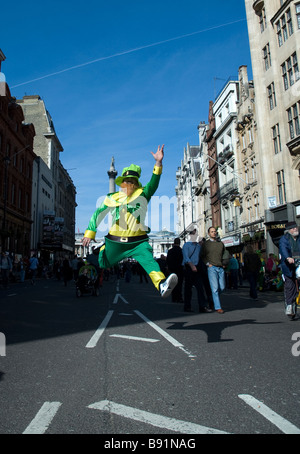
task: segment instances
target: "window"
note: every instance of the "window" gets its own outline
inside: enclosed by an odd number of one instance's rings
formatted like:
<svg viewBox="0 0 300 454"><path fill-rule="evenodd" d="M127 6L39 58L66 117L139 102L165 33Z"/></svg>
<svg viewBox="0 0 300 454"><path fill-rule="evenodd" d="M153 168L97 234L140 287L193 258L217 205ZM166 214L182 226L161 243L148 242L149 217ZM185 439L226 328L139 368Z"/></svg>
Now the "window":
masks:
<svg viewBox="0 0 300 454"><path fill-rule="evenodd" d="M253 136L252 129L250 129L248 130L249 144L253 143Z"/></svg>
<svg viewBox="0 0 300 454"><path fill-rule="evenodd" d="M256 181L256 165L255 160L253 157L251 160L251 164L252 178L252 182Z"/></svg>
<svg viewBox="0 0 300 454"><path fill-rule="evenodd" d="M272 129L272 133L273 143L274 153L277 154L282 151L281 144L280 133L279 124L276 124Z"/></svg>
<svg viewBox="0 0 300 454"><path fill-rule="evenodd" d="M286 194L285 187L284 170L282 170L276 173L277 179L277 186L279 201L280 204L282 204L286 203Z"/></svg>
<svg viewBox="0 0 300 454"><path fill-rule="evenodd" d="M286 90L291 86L297 81L298 81L300 77L298 63L296 51L294 54L285 61L281 67L282 67L282 73L284 88Z"/></svg>
<svg viewBox="0 0 300 454"><path fill-rule="evenodd" d="M288 31L290 37L292 35L294 31L293 29L293 25L292 21L291 12L289 8L286 13L286 16Z"/></svg>
<svg viewBox="0 0 300 454"><path fill-rule="evenodd" d="M296 11L296 17L298 29L300 29L300 3L298 3L295 5Z"/></svg>
<svg viewBox="0 0 300 454"><path fill-rule="evenodd" d="M261 33L266 29L267 25L265 9L264 6L258 16L259 17L259 21Z"/></svg>
<svg viewBox="0 0 300 454"><path fill-rule="evenodd" d="M273 81L270 86L267 87L268 95L269 104L270 110L273 110L276 106L277 105L276 103L275 86Z"/></svg>
<svg viewBox="0 0 300 454"><path fill-rule="evenodd" d="M264 65L266 72L271 66L271 62L270 47L269 43L263 48L263 53Z"/></svg>
<svg viewBox="0 0 300 454"><path fill-rule="evenodd" d="M12 183L11 188L11 202L14 206L15 202L15 185L16 184Z"/></svg>
<svg viewBox="0 0 300 454"><path fill-rule="evenodd" d="M291 140L300 135L300 131L299 112L299 103L297 103L287 110L288 116L288 121L290 134L290 138Z"/></svg>
<svg viewBox="0 0 300 454"><path fill-rule="evenodd" d="M23 198L22 194L22 190L20 189L19 188L18 203L18 208L21 209L22 207L22 198Z"/></svg>
<svg viewBox="0 0 300 454"><path fill-rule="evenodd" d="M290 36L293 34L293 27L291 13L290 9L288 9L275 24L276 26L278 42L279 47L281 47L288 38Z"/></svg>

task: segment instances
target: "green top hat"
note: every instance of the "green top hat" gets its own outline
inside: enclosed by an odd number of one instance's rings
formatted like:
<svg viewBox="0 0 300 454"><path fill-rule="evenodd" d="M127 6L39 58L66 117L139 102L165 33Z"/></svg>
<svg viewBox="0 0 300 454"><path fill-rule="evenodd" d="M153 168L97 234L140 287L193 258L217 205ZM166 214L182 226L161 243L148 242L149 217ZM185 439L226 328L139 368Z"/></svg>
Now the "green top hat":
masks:
<svg viewBox="0 0 300 454"><path fill-rule="evenodd" d="M120 186L125 178L135 178L137 181L139 187L142 187L142 185L139 180L139 178L141 174L141 169L139 166L132 164L128 167L125 167L122 172L122 176L118 176L120 177L116 178L115 183L119 186Z"/></svg>

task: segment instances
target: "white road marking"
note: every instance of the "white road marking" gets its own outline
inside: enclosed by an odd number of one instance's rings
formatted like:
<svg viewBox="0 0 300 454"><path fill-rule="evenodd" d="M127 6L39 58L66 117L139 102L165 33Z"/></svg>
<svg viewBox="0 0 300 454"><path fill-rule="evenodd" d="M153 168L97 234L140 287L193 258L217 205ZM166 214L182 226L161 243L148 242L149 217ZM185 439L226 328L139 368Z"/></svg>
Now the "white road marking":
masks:
<svg viewBox="0 0 300 454"><path fill-rule="evenodd" d="M139 311L138 310L134 310L134 312L138 315L148 324L159 333L169 342L175 347L180 349L190 357L196 357L189 352L189 351L184 348L184 346L171 336L168 334L166 332L153 322L151 321L144 315Z"/></svg>
<svg viewBox="0 0 300 454"><path fill-rule="evenodd" d="M115 296L113 303L114 304L116 304L117 303L119 298L121 298L125 304L129 304L125 298L119 293L118 292Z"/></svg>
<svg viewBox="0 0 300 454"><path fill-rule="evenodd" d="M62 404L59 402L45 402L35 417L22 434L44 434L48 428L58 410Z"/></svg>
<svg viewBox="0 0 300 454"><path fill-rule="evenodd" d="M110 337L124 338L125 339L135 340L153 343L158 342L160 341L158 339L154 339L138 337L134 336L124 335L112 334L114 335L110 335Z"/></svg>
<svg viewBox="0 0 300 454"><path fill-rule="evenodd" d="M300 429L276 413L264 404L250 395L244 394L240 394L238 397L242 399L246 403L263 416L273 424L279 428L283 433L288 434L300 434Z"/></svg>
<svg viewBox="0 0 300 454"><path fill-rule="evenodd" d="M190 434L226 434L226 432L192 423L163 416L123 405L118 404L104 399L103 401L97 402L88 406L88 408L104 411L137 421L151 425L155 427L163 428L177 433Z"/></svg>
<svg viewBox="0 0 300 454"><path fill-rule="evenodd" d="M86 346L86 348L94 348L102 335L106 327L109 322L112 315L114 311L113 310L109 310L106 316L99 327L94 334Z"/></svg>

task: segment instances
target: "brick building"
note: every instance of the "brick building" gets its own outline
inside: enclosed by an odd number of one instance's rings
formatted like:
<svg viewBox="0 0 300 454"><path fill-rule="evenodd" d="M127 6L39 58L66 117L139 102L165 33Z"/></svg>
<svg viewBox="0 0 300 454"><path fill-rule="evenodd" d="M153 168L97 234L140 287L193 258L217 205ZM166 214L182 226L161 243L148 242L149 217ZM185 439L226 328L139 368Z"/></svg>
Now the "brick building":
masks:
<svg viewBox="0 0 300 454"><path fill-rule="evenodd" d="M0 108L0 180L1 184L0 191L0 215L1 249L10 252L24 255L28 255L30 251L30 240L32 220L31 215L32 179L32 170L35 157L33 150L33 141L35 134L35 130L32 124L25 123L22 109L16 102L15 98L12 97L3 73L1 73ZM0 71L1 69L1 62L5 60L4 54L0 51Z"/></svg>

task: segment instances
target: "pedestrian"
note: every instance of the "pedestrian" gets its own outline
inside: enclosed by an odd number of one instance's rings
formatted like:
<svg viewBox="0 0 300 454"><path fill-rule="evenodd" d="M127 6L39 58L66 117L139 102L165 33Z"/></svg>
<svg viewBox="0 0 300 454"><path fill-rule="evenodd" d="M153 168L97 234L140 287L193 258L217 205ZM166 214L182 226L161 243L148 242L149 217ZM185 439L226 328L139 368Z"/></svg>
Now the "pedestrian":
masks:
<svg viewBox="0 0 300 454"><path fill-rule="evenodd" d="M22 256L21 256L17 264L17 270L19 274L20 282L23 283L24 283L25 277L25 265Z"/></svg>
<svg viewBox="0 0 300 454"><path fill-rule="evenodd" d="M249 295L251 299L258 300L257 293L257 286L259 273L261 269L261 262L260 258L258 254L254 252L252 245L247 245L246 250L244 256L244 268L246 277L249 283Z"/></svg>
<svg viewBox="0 0 300 454"><path fill-rule="evenodd" d="M161 272L166 276L168 275L167 258L165 254L161 254L159 258L156 259L157 262L159 266Z"/></svg>
<svg viewBox="0 0 300 454"><path fill-rule="evenodd" d="M9 280L10 273L12 272L12 262L9 256L9 254L7 251L5 254L4 250L1 254L0 261L1 276L2 280L2 284L5 289L8 288Z"/></svg>
<svg viewBox="0 0 300 454"><path fill-rule="evenodd" d="M233 289L238 289L239 268L239 263L237 259L233 256L231 256L229 260L229 264L230 282L233 287Z"/></svg>
<svg viewBox="0 0 300 454"><path fill-rule="evenodd" d="M161 271L158 264L153 257L153 250L148 241L148 234L150 229L144 225L147 212L147 207L148 203L158 187L162 170L162 163L164 155L164 146L159 146L156 153L150 152L155 160L155 164L151 179L144 188L139 180L141 173L141 168L137 165L133 164L123 169L122 175L115 180L116 184L122 188L117 192L108 194L102 204L94 213L91 218L83 239L83 246L88 246L91 240L95 239L97 227L108 213L112 213L112 224L105 238L105 245L101 247L99 255L99 262L100 268L106 269L112 267L120 261L130 257L139 262L147 272L151 280L156 288L164 298L168 296L176 285L178 280L176 275L172 274L167 278Z"/></svg>
<svg viewBox="0 0 300 454"><path fill-rule="evenodd" d="M67 282L72 279L72 270L68 256L65 256L65 257L62 263L62 271L64 283L65 286L67 286Z"/></svg>
<svg viewBox="0 0 300 454"><path fill-rule="evenodd" d="M183 268L182 264L183 260L183 256L182 249L180 245L180 238L175 238L174 240L173 247L168 250L167 257L167 268L170 273L175 273L178 278L178 282L172 292L172 302L183 302L182 294L183 276Z"/></svg>
<svg viewBox="0 0 300 454"><path fill-rule="evenodd" d="M191 303L193 285L196 289L199 309L199 312L213 312L208 306L208 303L204 291L203 283L200 270L198 267L200 256L201 247L198 241L198 234L196 226L192 226L189 236L189 240L184 244L182 249L183 257L182 265L184 266L184 312L192 312Z"/></svg>
<svg viewBox="0 0 300 454"><path fill-rule="evenodd" d="M220 293L224 290L226 285L225 280L225 274L223 262L223 258L226 252L225 247L223 243L217 239L217 229L211 225L208 230L209 239L203 243L201 252L201 256L203 261L207 267L208 277L210 284L214 306L215 311L220 314L225 313L221 306L220 299Z"/></svg>
<svg viewBox="0 0 300 454"><path fill-rule="evenodd" d="M143 279L144 277L145 283L148 283L147 274L143 267L138 263L137 264L137 272L139 276L141 285L143 283Z"/></svg>
<svg viewBox="0 0 300 454"><path fill-rule="evenodd" d="M29 260L29 269L31 281L31 284L34 285L35 283L36 275L39 263L35 253L33 255Z"/></svg>
<svg viewBox="0 0 300 454"><path fill-rule="evenodd" d="M279 243L280 265L282 272L282 276L284 284L284 291L286 311L286 315L293 319L295 318L296 312L297 285L295 259L300 259L300 242L299 227L295 221L291 221L286 224L286 229L284 234L280 239Z"/></svg>
<svg viewBox="0 0 300 454"><path fill-rule="evenodd" d="M270 253L266 265L266 270L269 275L269 276L274 277L277 275L277 264L275 260L275 255L272 253Z"/></svg>
<svg viewBox="0 0 300 454"><path fill-rule="evenodd" d="M73 274L73 280L76 281L78 277L78 258L76 254L75 254L71 262L71 266Z"/></svg>

